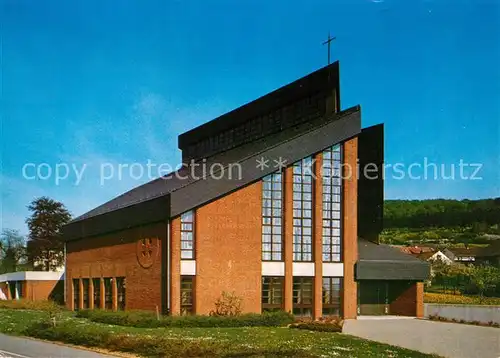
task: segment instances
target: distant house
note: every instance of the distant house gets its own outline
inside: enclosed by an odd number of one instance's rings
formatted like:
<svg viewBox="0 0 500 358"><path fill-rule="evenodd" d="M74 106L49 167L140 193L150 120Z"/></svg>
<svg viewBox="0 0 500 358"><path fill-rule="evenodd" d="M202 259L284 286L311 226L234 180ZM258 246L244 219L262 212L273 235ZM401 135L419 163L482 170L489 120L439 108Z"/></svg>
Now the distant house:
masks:
<svg viewBox="0 0 500 358"><path fill-rule="evenodd" d="M482 248L476 247L462 247L460 248L447 248L441 251L450 259L457 263L470 264L475 264L476 258L478 254Z"/></svg>
<svg viewBox="0 0 500 358"><path fill-rule="evenodd" d="M447 257L444 253L440 251L435 251L437 252L425 252L418 254L412 256L414 256L424 261L431 262L429 263L434 263L441 262L445 264L452 264L453 262L454 261Z"/></svg>
<svg viewBox="0 0 500 358"><path fill-rule="evenodd" d="M500 268L500 239L495 241L487 247L481 248L476 257L476 263L479 264L489 265L494 266Z"/></svg>
<svg viewBox="0 0 500 358"><path fill-rule="evenodd" d="M33 301L38 300L46 300L50 299L61 302L63 301L64 289L64 272L28 271L23 272L13 272L0 275L0 299L7 299L11 300L22 299Z"/></svg>

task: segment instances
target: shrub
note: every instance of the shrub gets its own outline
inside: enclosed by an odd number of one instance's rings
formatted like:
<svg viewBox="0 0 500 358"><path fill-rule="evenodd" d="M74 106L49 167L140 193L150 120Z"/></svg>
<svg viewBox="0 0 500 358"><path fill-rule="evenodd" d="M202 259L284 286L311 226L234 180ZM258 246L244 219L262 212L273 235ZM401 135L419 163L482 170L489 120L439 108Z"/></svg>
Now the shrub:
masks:
<svg viewBox="0 0 500 358"><path fill-rule="evenodd" d="M65 309L65 307L57 304L53 301L49 300L34 301L24 300L0 300L0 309L10 309L33 310L49 311L53 312L56 311L58 312Z"/></svg>
<svg viewBox="0 0 500 358"><path fill-rule="evenodd" d="M343 320L335 317L327 317L323 318L320 318L320 320L314 321L310 319L306 319L289 325L289 328L304 329L313 331L330 332L342 332Z"/></svg>
<svg viewBox="0 0 500 358"><path fill-rule="evenodd" d="M95 347L124 352L145 356L164 357L238 357L250 356L259 357L309 357L314 356L303 349L291 348L284 344L273 347L262 347L236 344L226 341L184 339L180 337L168 337L152 335L137 335L112 332L103 327L85 325L83 326L69 322L65 322L55 327L48 324L38 323L31 325L25 330L24 334L32 337L90 347Z"/></svg>
<svg viewBox="0 0 500 358"><path fill-rule="evenodd" d="M211 311L210 314L212 316L236 316L241 314L241 308L242 298L236 295L234 292L230 293L223 291L221 297L216 300L215 305L215 310Z"/></svg>
<svg viewBox="0 0 500 358"><path fill-rule="evenodd" d="M121 311L117 312L98 310L77 311L77 317L86 318L94 322L109 324L114 325L139 327L144 328L171 327L202 327L206 328L215 327L247 327L266 326L270 327L285 326L295 321L293 315L282 311L278 311L260 314L242 314L238 316L212 316L202 315L180 316L162 316L159 320L154 313L147 311Z"/></svg>
<svg viewBox="0 0 500 358"><path fill-rule="evenodd" d="M462 295L442 294L425 292L424 295L424 302L428 303L447 304L459 304L482 305L500 305L500 298L486 297L472 296Z"/></svg>

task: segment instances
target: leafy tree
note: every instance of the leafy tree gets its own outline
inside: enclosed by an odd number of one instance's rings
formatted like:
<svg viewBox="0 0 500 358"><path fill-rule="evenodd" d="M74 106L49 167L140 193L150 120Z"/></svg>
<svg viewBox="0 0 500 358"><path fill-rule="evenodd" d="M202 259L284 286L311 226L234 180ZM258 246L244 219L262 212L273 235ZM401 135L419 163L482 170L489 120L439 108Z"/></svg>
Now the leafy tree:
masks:
<svg viewBox="0 0 500 358"><path fill-rule="evenodd" d="M16 230L4 229L0 236L0 273L4 273L13 272L17 271L20 266L25 258L26 251L25 238Z"/></svg>
<svg viewBox="0 0 500 358"><path fill-rule="evenodd" d="M500 272L497 268L489 266L477 266L470 269L470 276L471 282L477 289L481 300L484 296L484 292L495 289L500 279Z"/></svg>
<svg viewBox="0 0 500 358"><path fill-rule="evenodd" d="M31 216L26 220L30 233L29 232L28 252L29 260L34 264L34 268L46 271L54 270L62 265L64 261L64 244L61 231L62 227L71 220L71 215L63 204L47 197L41 197L32 201L28 208L31 212Z"/></svg>

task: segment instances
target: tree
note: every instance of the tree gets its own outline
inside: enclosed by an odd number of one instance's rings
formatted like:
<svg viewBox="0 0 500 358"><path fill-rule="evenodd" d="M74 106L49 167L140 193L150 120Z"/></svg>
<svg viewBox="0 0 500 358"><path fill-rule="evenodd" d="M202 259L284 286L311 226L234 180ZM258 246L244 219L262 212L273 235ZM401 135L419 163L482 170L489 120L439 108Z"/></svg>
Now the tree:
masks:
<svg viewBox="0 0 500 358"><path fill-rule="evenodd" d="M472 268L470 274L471 282L477 289L481 300L483 299L484 293L495 288L499 281L500 277L500 272L497 268L489 266L479 266Z"/></svg>
<svg viewBox="0 0 500 358"><path fill-rule="evenodd" d="M28 255L29 259L33 264L35 269L46 271L54 270L63 265L64 259L64 245L61 228L71 220L71 215L63 204L47 197L41 197L32 201L28 208L32 214L26 221L29 229Z"/></svg>
<svg viewBox="0 0 500 358"><path fill-rule="evenodd" d="M4 229L0 236L0 273L16 272L19 267L22 263L25 258L26 251L25 238L16 230Z"/></svg>

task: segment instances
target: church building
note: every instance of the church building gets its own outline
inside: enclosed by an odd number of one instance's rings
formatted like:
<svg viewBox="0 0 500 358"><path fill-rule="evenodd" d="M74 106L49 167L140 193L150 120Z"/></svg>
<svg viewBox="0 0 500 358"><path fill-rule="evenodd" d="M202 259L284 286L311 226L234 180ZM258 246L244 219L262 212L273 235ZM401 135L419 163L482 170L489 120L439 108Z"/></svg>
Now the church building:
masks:
<svg viewBox="0 0 500 358"><path fill-rule="evenodd" d="M383 124L362 129L360 106L340 110L339 62L335 62L179 136L178 143L184 165L177 171L133 189L73 220L64 229L66 245L66 303L69 309L158 310L165 314L209 314L224 291L242 298L242 312L256 312L280 309L302 316L355 318L359 315L423 316L423 281L429 276L429 264L378 242L383 220L383 185L384 139Z"/></svg>

